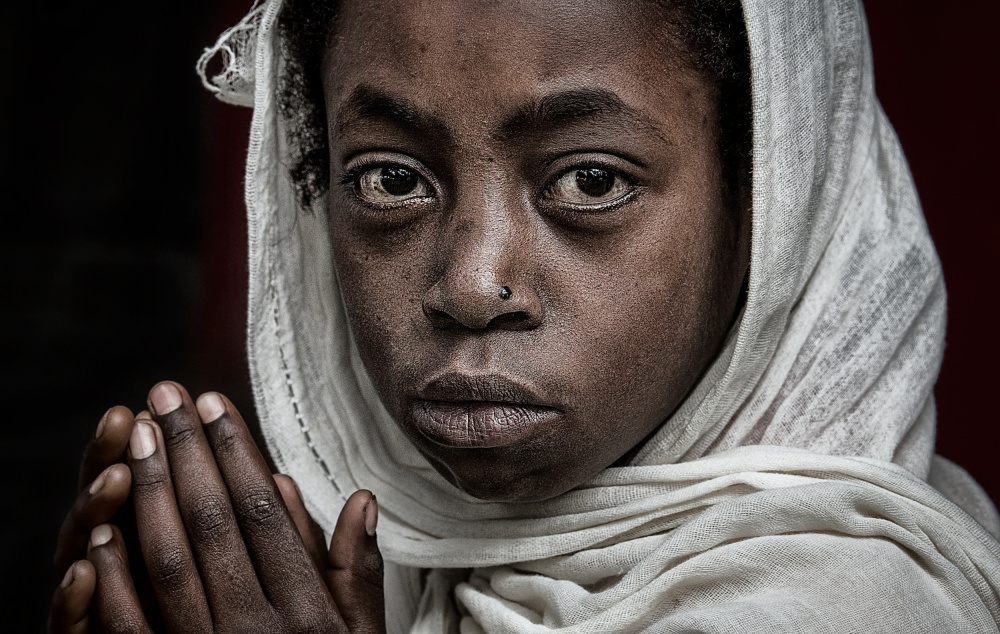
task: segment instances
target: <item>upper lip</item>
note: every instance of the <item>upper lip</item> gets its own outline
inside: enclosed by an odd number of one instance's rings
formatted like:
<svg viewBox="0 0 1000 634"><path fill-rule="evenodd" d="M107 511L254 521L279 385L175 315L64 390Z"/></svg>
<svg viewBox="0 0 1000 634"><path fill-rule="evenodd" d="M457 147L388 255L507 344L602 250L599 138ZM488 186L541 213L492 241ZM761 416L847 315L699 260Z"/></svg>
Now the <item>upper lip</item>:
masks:
<svg viewBox="0 0 1000 634"><path fill-rule="evenodd" d="M449 372L432 379L418 394L418 398L425 400L462 403L469 402L490 402L543 407L551 407L530 387L501 374L490 374L472 375L455 372Z"/></svg>

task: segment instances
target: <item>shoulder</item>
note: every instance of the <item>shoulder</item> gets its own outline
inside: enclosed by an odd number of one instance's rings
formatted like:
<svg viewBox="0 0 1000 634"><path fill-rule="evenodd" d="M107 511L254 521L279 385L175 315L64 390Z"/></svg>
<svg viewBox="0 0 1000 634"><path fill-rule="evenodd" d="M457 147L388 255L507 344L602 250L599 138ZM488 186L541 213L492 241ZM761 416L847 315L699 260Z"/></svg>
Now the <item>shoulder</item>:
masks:
<svg viewBox="0 0 1000 634"><path fill-rule="evenodd" d="M689 559L664 574L651 585L661 586L662 602L655 632L789 632L832 633L853 632L997 632L996 623L974 588L957 568L942 566L929 570L924 560L892 540L882 537L856 537L833 532L809 532L794 534L761 536L724 544Z"/></svg>

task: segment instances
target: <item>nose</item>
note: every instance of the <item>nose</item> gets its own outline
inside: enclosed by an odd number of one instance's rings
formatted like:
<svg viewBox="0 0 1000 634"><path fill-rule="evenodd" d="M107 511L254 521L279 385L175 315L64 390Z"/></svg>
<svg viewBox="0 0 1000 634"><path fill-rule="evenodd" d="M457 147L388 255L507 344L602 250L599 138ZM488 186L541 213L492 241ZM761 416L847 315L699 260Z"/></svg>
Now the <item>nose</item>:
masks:
<svg viewBox="0 0 1000 634"><path fill-rule="evenodd" d="M472 330L530 330L541 324L541 310L537 296L531 293L527 285L510 282L503 284L486 276L449 277L441 280L433 286L424 298L423 312L436 328L448 328L461 327Z"/></svg>
<svg viewBox="0 0 1000 634"><path fill-rule="evenodd" d="M473 330L529 330L539 326L542 319L542 306L529 269L531 244L526 231L518 230L517 223L502 214L484 214L478 218L456 219L455 225L442 233L443 248L439 277L423 298L423 312L436 328L461 328Z"/></svg>

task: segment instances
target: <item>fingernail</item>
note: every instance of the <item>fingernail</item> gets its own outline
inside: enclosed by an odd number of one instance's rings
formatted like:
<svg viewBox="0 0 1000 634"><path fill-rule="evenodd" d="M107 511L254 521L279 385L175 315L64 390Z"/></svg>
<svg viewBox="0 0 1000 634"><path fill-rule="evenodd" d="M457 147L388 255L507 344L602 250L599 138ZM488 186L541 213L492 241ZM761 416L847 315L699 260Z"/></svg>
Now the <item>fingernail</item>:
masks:
<svg viewBox="0 0 1000 634"><path fill-rule="evenodd" d="M152 420L152 416L148 410L143 410L136 415L135 418L136 421L141 420Z"/></svg>
<svg viewBox="0 0 1000 634"><path fill-rule="evenodd" d="M156 437L155 432L149 423L142 421L138 421L134 426L129 442L129 448L133 458L139 460L144 459L152 455L156 450Z"/></svg>
<svg viewBox="0 0 1000 634"><path fill-rule="evenodd" d="M108 543L113 538L113 533L109 524L102 524L97 526L92 530L90 543L92 547L98 547Z"/></svg>
<svg viewBox="0 0 1000 634"><path fill-rule="evenodd" d="M373 495L369 503L365 506L364 513L365 529L368 536L372 537L375 535L377 526L379 511L376 497Z"/></svg>
<svg viewBox="0 0 1000 634"><path fill-rule="evenodd" d="M150 395L150 399L154 410L157 415L166 415L180 407L182 403L182 398L180 393L174 385L169 383L163 383L156 386Z"/></svg>
<svg viewBox="0 0 1000 634"><path fill-rule="evenodd" d="M196 404L198 411L203 423L207 424L213 422L221 417L226 411L225 405L221 398L218 394L209 392L200 396Z"/></svg>
<svg viewBox="0 0 1000 634"><path fill-rule="evenodd" d="M64 589L71 585L75 579L75 575L76 563L74 562L69 568L66 572L60 584L60 588Z"/></svg>
<svg viewBox="0 0 1000 634"><path fill-rule="evenodd" d="M94 495L101 490L104 486L106 479L108 469L106 469L100 473L90 486L88 490L90 495Z"/></svg>

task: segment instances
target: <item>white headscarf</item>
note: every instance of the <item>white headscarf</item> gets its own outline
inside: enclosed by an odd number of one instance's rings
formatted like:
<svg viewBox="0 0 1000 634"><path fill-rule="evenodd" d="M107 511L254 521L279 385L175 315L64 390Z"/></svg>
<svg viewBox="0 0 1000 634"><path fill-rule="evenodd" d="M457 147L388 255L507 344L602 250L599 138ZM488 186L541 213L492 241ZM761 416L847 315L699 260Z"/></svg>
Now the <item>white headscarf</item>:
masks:
<svg viewBox="0 0 1000 634"><path fill-rule="evenodd" d="M225 101L255 107L246 174L250 259L249 342L250 369L262 430L277 467L298 481L312 514L331 531L346 495L360 487L372 489L380 500L379 543L387 562L387 617L392 631L533 632L550 631L842 632L847 631L996 632L1000 609L1000 545L981 525L926 483L927 477L995 532L999 527L992 504L959 468L933 458L935 414L932 391L942 356L946 301L941 272L898 141L875 99L869 44L861 6L856 0L744 0L751 53L754 131L752 256L748 299L743 314L702 382L627 467L610 469L554 500L525 504L483 502L453 488L407 442L382 407L353 345L334 274L324 210L298 211L287 168L287 141L278 107L280 60L276 23L282 0L265 0L207 51L198 69L221 50L226 69L206 85Z"/></svg>

